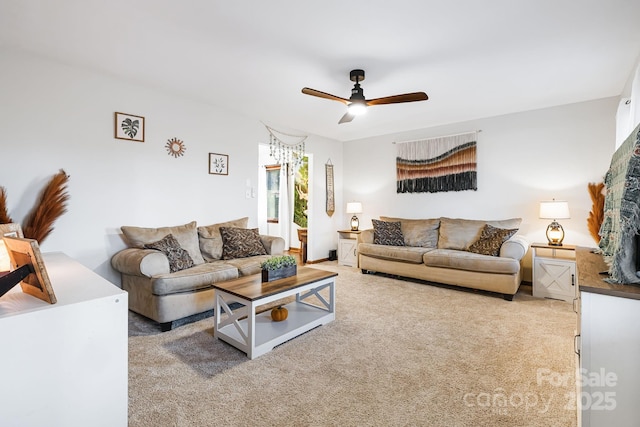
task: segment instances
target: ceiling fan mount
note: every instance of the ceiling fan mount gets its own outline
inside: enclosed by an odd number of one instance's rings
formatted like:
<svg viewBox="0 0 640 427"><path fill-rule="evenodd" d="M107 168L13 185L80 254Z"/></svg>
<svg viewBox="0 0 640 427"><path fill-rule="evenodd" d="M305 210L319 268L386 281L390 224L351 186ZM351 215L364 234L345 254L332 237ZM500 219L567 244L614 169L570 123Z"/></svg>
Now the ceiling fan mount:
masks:
<svg viewBox="0 0 640 427"><path fill-rule="evenodd" d="M306 87L302 89L302 93L309 95L336 101L340 102L348 106L348 112L340 119L339 124L352 121L355 116L365 113L368 106L421 101L428 100L428 96L423 92L416 92L367 100L364 95L363 90L360 84L365 78L365 70L355 69L350 71L350 80L355 82L350 98L348 99Z"/></svg>
<svg viewBox="0 0 640 427"><path fill-rule="evenodd" d="M350 80L354 82L358 83L365 80L365 74L364 70L358 69L354 69L356 70L351 70L350 75Z"/></svg>

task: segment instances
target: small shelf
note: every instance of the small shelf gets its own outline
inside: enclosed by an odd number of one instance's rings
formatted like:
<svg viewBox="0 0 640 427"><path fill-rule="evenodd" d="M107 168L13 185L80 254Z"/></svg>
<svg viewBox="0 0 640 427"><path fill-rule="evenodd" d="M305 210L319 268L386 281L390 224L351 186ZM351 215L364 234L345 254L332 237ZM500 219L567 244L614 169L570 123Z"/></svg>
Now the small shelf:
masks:
<svg viewBox="0 0 640 427"><path fill-rule="evenodd" d="M283 306L288 309L288 317L285 321L276 322L271 319L270 310L256 315L255 322L255 351L262 354L267 352L276 346L318 326L331 322L335 319L335 314L321 308L298 302L293 302ZM227 337L233 340L237 343L242 343L243 339L235 326L231 324L225 326L219 330L220 335L219 338L223 340ZM246 331L248 320L244 319L239 322L242 328Z"/></svg>

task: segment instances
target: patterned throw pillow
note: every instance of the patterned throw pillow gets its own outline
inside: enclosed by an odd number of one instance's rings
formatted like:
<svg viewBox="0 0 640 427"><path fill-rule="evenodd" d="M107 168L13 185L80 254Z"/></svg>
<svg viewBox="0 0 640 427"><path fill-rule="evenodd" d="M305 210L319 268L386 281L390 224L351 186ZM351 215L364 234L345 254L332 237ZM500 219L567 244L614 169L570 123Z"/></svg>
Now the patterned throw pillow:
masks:
<svg viewBox="0 0 640 427"><path fill-rule="evenodd" d="M145 248L157 250L163 252L167 257L169 261L170 272L180 271L194 266L194 262L188 252L180 246L178 242L172 234L168 234L162 239L158 241L150 243L144 245Z"/></svg>
<svg viewBox="0 0 640 427"><path fill-rule="evenodd" d="M478 240L469 246L468 251L471 252L486 255L499 256L501 247L503 243L514 235L519 229L505 229L494 227L488 224L486 224L483 228L480 236Z"/></svg>
<svg viewBox="0 0 640 427"><path fill-rule="evenodd" d="M244 258L259 255L267 255L267 251L261 241L258 229L247 229L231 227L220 227L220 232L222 237L223 243L222 259L226 260L240 258Z"/></svg>
<svg viewBox="0 0 640 427"><path fill-rule="evenodd" d="M197 224L195 220L191 222L183 225L157 228L147 228L131 226L122 226L121 229L130 247L143 248L145 244L156 242L168 234L172 234L174 238L178 241L179 245L189 253L195 265L203 264L205 261L202 256L199 248L198 239L198 235L196 230Z"/></svg>
<svg viewBox="0 0 640 427"><path fill-rule="evenodd" d="M405 246L404 239L401 228L401 222L389 222L372 219L374 230L374 244L394 246Z"/></svg>
<svg viewBox="0 0 640 427"><path fill-rule="evenodd" d="M218 260L222 258L223 244L222 237L219 230L222 227L247 228L248 224L248 217L239 218L239 219L203 226L197 227L200 250L205 261L209 262L214 260Z"/></svg>

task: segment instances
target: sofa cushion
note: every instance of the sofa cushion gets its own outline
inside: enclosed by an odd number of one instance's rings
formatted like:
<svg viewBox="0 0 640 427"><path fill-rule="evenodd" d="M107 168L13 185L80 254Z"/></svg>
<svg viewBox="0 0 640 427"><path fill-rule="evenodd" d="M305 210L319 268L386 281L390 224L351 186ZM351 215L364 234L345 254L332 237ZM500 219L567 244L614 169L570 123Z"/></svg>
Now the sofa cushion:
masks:
<svg viewBox="0 0 640 427"><path fill-rule="evenodd" d="M226 281L238 278L238 270L234 266L227 264L223 261L216 261L209 263L205 263L183 270L173 273L163 274L153 277L151 281L151 290L153 294L159 296L192 291L211 287L213 283Z"/></svg>
<svg viewBox="0 0 640 427"><path fill-rule="evenodd" d="M196 221L191 222L183 225L170 227L150 228L146 228L131 226L122 226L121 229L130 247L143 248L145 244L156 242L168 234L172 234L182 248L188 252L196 266L205 262L200 252L196 227Z"/></svg>
<svg viewBox="0 0 640 427"><path fill-rule="evenodd" d="M194 266L193 261L188 252L182 248L172 234L169 234L162 239L158 241L143 245L147 249L155 249L165 254L169 262L170 273L186 269Z"/></svg>
<svg viewBox="0 0 640 427"><path fill-rule="evenodd" d="M440 219L411 219L397 218L381 216L379 220L390 222L401 222L401 229L404 240L405 246L427 247L436 248L438 241L438 231L440 223Z"/></svg>
<svg viewBox="0 0 640 427"><path fill-rule="evenodd" d="M243 258L238 258L224 261L225 263L233 266L237 268L240 276L245 276L255 274L259 274L261 271L261 263L272 257L271 255L258 255L260 256L255 256Z"/></svg>
<svg viewBox="0 0 640 427"><path fill-rule="evenodd" d="M404 239L402 234L401 223L399 222L389 222L372 219L374 230L374 244L394 246L404 246Z"/></svg>
<svg viewBox="0 0 640 427"><path fill-rule="evenodd" d="M223 246L222 237L220 233L220 227L226 227L247 228L248 224L248 217L245 217L237 219L205 226L198 226L197 229L200 249L203 257L206 261L210 261L222 259L222 254Z"/></svg>
<svg viewBox="0 0 640 427"><path fill-rule="evenodd" d="M489 273L512 274L517 274L520 269L520 262L511 258L495 257L487 255L477 254L465 251L444 249L437 249L424 253L423 258L424 264L431 267L438 267Z"/></svg>
<svg viewBox="0 0 640 427"><path fill-rule="evenodd" d="M358 250L359 254L375 258L419 264L423 263L423 255L429 251L434 250L431 248L403 246L395 246L381 245L369 243L360 243L358 246Z"/></svg>
<svg viewBox="0 0 640 427"><path fill-rule="evenodd" d="M242 258L259 255L268 255L260 237L258 229L247 229L231 227L219 227L223 242L223 252L222 256L223 260L228 260L238 258Z"/></svg>
<svg viewBox="0 0 640 427"><path fill-rule="evenodd" d="M469 252L493 256L500 256L500 249L503 243L514 235L519 229L505 229L494 227L486 223L478 240L470 245L468 249Z"/></svg>
<svg viewBox="0 0 640 427"><path fill-rule="evenodd" d="M480 237L481 231L485 224L504 229L515 229L519 228L522 218L517 218L493 221L461 219L455 219L443 217L440 220L440 224L438 244L438 249L448 249L465 250Z"/></svg>

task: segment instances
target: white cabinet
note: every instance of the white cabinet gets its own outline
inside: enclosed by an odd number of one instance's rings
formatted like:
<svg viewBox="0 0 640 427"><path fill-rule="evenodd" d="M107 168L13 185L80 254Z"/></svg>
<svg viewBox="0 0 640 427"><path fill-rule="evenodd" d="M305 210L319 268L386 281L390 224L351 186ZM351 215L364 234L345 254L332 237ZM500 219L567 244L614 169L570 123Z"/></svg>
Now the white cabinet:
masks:
<svg viewBox="0 0 640 427"><path fill-rule="evenodd" d="M533 296L543 298L549 298L563 300L571 303L577 296L576 277L575 246L550 246L546 244L533 243L532 246L532 266L533 270L532 279Z"/></svg>
<svg viewBox="0 0 640 427"><path fill-rule="evenodd" d="M581 314L580 329L581 347L580 356L581 391L579 397L581 409L582 427L637 426L640 419L640 406L637 401L640 394L640 337L638 329L640 322L640 300L581 291Z"/></svg>
<svg viewBox="0 0 640 427"><path fill-rule="evenodd" d="M358 255L357 248L359 231L343 230L338 231L339 235L338 250L338 264L353 267L357 267L358 263Z"/></svg>
<svg viewBox="0 0 640 427"><path fill-rule="evenodd" d="M128 394L128 294L62 253L44 253L43 258L58 303L52 305L22 292L19 285L0 298L0 360L2 384L0 388L0 424L10 426L127 426Z"/></svg>
<svg viewBox="0 0 640 427"><path fill-rule="evenodd" d="M640 406L637 401L640 394L640 334L638 328L640 324L640 286L610 283L604 280L608 267L600 254L595 253L588 248L579 247L575 250L578 269L579 298L576 303L579 320L576 341L579 352L580 367L578 382L579 387L577 398L579 408L578 419L582 427L637 426L640 419Z"/></svg>

